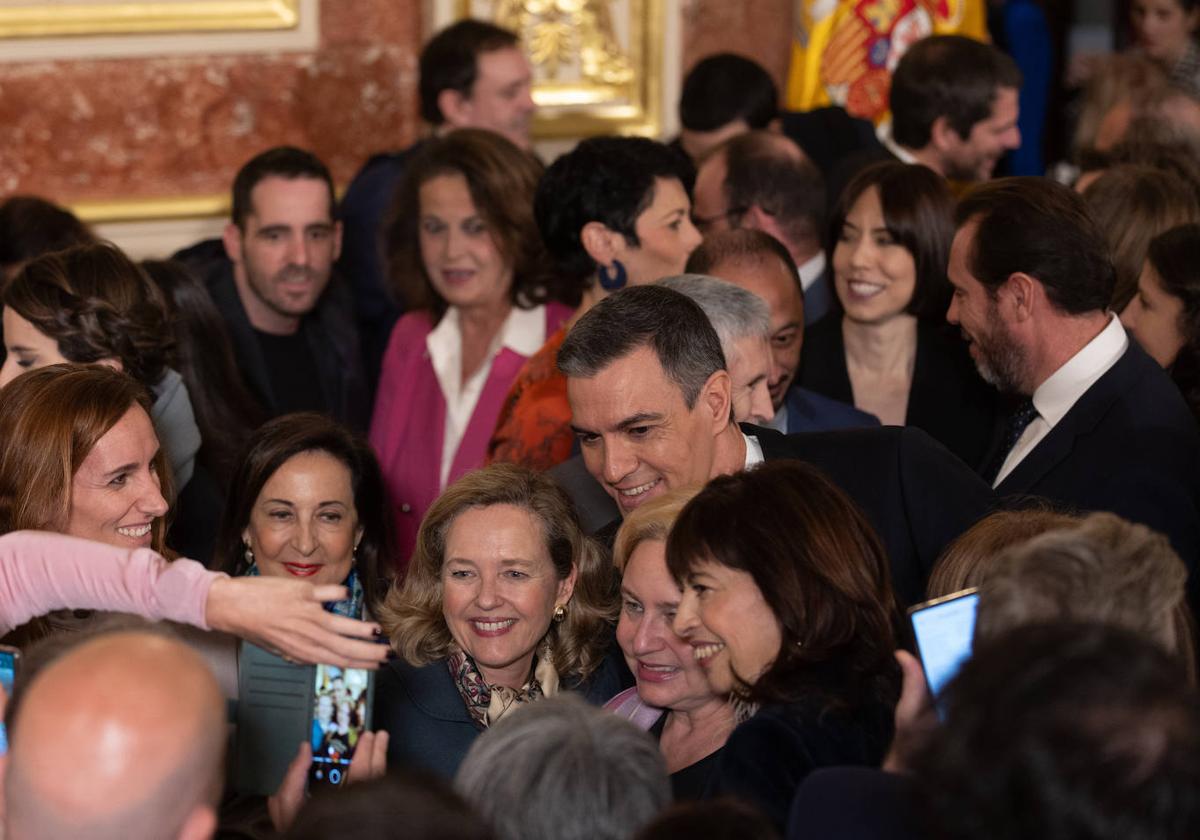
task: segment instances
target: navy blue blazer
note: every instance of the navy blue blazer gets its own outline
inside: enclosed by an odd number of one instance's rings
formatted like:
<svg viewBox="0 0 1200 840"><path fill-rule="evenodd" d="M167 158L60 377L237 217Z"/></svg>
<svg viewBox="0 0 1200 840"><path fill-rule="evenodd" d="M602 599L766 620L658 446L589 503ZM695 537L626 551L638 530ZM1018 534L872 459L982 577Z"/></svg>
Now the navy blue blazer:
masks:
<svg viewBox="0 0 1200 840"><path fill-rule="evenodd" d="M834 305L834 295L832 287L832 273L828 262L823 272L803 293L804 305L804 317L805 325L809 326L820 320L831 311Z"/></svg>
<svg viewBox="0 0 1200 840"><path fill-rule="evenodd" d="M1167 535L1189 570L1189 595L1193 608L1200 604L1195 569L1200 548L1200 437L1195 418L1167 373L1132 340L1126 352L1076 403L1040 443L995 487L998 496L1035 495L1082 510L1110 511L1132 521L1142 523Z"/></svg>
<svg viewBox="0 0 1200 840"><path fill-rule="evenodd" d="M880 422L875 416L845 403L827 397L810 390L794 385L785 396L786 420L786 434L879 426Z"/></svg>
<svg viewBox="0 0 1200 840"><path fill-rule="evenodd" d="M389 732L388 769L404 767L428 770L451 780L474 740L482 731L470 716L449 671L445 659L422 666L413 666L401 660L393 660L379 671L376 684L373 720L375 728ZM570 689L580 694L592 705L601 705L633 683L615 645L595 672L580 684Z"/></svg>

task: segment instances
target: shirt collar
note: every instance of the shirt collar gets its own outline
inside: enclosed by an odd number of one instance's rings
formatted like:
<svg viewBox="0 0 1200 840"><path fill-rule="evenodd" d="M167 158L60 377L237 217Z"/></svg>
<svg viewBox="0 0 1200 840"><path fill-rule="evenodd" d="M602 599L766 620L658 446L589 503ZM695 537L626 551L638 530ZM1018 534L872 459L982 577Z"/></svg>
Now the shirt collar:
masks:
<svg viewBox="0 0 1200 840"><path fill-rule="evenodd" d="M543 305L526 310L514 306L493 342L493 354L505 347L527 358L537 352L545 342L545 313ZM457 357L460 351L462 338L459 313L456 307L450 307L436 326L427 336L427 347L435 358Z"/></svg>
<svg viewBox="0 0 1200 840"><path fill-rule="evenodd" d="M826 258L824 252L818 250L817 254L798 267L798 272L800 281L803 290L807 291L817 279L819 279L826 267Z"/></svg>
<svg viewBox="0 0 1200 840"><path fill-rule="evenodd" d="M1129 342L1124 329L1116 315L1110 314L1110 320L1102 331L1038 387L1032 396L1032 401L1040 416L1052 427L1057 424L1093 384L1116 363L1126 350Z"/></svg>
<svg viewBox="0 0 1200 840"><path fill-rule="evenodd" d="M744 469L748 470L757 465L763 463L765 459L761 444L756 436L747 435L742 432L746 447L746 453Z"/></svg>
<svg viewBox="0 0 1200 840"><path fill-rule="evenodd" d="M895 142L891 135L891 126L890 122L885 122L878 127L876 131L877 137L881 144L890 152L902 162L908 164L917 164L919 162L911 152Z"/></svg>

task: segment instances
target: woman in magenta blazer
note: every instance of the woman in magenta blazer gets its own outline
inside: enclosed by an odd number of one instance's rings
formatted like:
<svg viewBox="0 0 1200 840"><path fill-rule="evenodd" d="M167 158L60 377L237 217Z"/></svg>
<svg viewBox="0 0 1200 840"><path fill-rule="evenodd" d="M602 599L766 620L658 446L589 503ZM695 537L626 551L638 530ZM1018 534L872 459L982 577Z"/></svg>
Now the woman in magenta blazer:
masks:
<svg viewBox="0 0 1200 840"><path fill-rule="evenodd" d="M533 197L542 168L534 158L497 134L468 128L431 141L414 161L396 200L386 239L392 276L408 311L393 329L384 358L370 434L391 494L396 520L400 562L406 566L423 514L445 486L483 463L487 444L509 386L521 367L570 314L572 301L559 302L532 213Z"/></svg>

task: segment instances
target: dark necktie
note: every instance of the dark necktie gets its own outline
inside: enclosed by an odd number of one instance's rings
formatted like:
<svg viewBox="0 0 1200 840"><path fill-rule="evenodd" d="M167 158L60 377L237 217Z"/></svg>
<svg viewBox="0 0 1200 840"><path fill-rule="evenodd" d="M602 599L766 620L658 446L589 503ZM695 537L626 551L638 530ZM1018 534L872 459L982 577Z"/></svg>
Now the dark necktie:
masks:
<svg viewBox="0 0 1200 840"><path fill-rule="evenodd" d="M1027 427L1039 414L1031 399L1024 399L1012 412L1007 419L1001 448L983 476L989 484L994 484L996 478L1007 457Z"/></svg>

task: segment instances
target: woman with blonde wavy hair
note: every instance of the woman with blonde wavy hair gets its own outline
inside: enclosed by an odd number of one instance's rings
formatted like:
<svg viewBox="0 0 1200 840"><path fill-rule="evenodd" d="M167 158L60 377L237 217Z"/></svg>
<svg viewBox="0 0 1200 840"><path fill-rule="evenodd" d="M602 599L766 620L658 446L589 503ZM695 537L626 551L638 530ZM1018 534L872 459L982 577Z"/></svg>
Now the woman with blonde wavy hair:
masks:
<svg viewBox="0 0 1200 840"><path fill-rule="evenodd" d="M569 499L549 477L504 463L470 473L453 484L432 504L421 525L412 561L403 585L391 591L377 615L399 657L380 673L375 704L375 726L389 733L388 765L420 766L451 778L477 735L517 706L570 689L599 705L623 688L618 661L610 653L616 605L612 571L599 547L582 534Z"/></svg>

